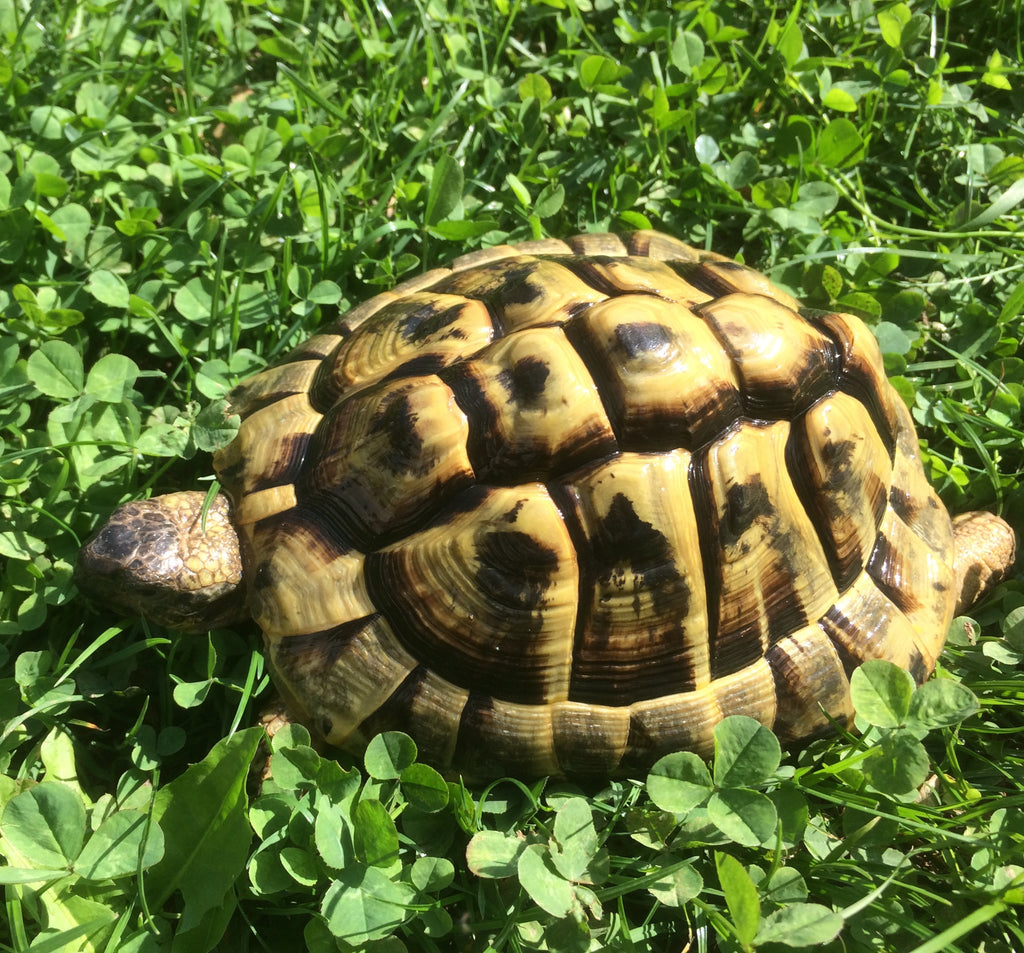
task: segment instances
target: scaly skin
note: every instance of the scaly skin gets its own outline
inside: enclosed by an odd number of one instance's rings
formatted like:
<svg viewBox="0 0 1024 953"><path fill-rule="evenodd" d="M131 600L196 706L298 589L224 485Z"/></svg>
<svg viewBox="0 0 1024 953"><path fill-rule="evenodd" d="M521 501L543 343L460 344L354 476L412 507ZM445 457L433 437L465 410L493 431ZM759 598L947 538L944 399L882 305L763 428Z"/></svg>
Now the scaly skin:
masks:
<svg viewBox="0 0 1024 953"><path fill-rule="evenodd" d="M245 608L239 540L230 518L230 505L225 495L217 495L206 509L206 493L186 491L122 505L82 548L75 572L75 582L98 602L108 603L128 613L136 613L170 628L196 632L245 620L249 616Z"/></svg>
<svg viewBox="0 0 1024 953"><path fill-rule="evenodd" d="M1016 541L1012 528L997 515L984 511L964 513L953 518L955 554L954 569L956 575L958 596L956 614L963 614L1003 578L1015 561Z"/></svg>

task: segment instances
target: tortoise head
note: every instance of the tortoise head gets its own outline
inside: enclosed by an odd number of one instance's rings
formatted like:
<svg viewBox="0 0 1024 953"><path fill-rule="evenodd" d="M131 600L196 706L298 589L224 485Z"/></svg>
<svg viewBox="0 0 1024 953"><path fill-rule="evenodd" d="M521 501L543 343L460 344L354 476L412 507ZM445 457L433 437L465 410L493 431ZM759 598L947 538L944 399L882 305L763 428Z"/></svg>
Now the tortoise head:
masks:
<svg viewBox="0 0 1024 953"><path fill-rule="evenodd" d="M216 496L207 508L206 494L199 492L179 492L122 505L82 547L75 569L74 582L95 601L105 603L125 612L140 614L165 626L186 631L202 631L215 626L240 621L246 617L239 540L231 521L230 505L225 495Z"/></svg>

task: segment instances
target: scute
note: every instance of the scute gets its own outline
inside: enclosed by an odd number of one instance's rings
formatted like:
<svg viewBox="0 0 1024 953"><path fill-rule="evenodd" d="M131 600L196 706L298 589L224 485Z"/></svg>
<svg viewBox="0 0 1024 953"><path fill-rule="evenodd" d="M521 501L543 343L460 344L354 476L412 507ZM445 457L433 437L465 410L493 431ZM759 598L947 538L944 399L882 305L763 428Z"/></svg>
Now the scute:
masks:
<svg viewBox="0 0 1024 953"><path fill-rule="evenodd" d="M625 453L571 475L556 497L581 557L579 607L570 698L595 705L628 705L632 702L695 689L708 683L711 677L705 588L696 521L688 479L690 454L682 449L662 454Z"/></svg>
<svg viewBox="0 0 1024 953"><path fill-rule="evenodd" d="M425 761L475 776L553 774L605 776L641 771L669 750L712 751L714 726L728 714L748 714L775 728L784 741L803 741L851 718L848 675L863 659L890 658L922 680L935 665L955 601L950 520L924 476L910 415L888 382L874 336L855 316L808 310L752 269L656 232L544 240L474 252L366 301L232 393L232 407L243 418L239 437L215 460L243 540L251 607L266 636L270 662L295 714L330 743L357 751L377 730L402 729L415 736Z"/></svg>

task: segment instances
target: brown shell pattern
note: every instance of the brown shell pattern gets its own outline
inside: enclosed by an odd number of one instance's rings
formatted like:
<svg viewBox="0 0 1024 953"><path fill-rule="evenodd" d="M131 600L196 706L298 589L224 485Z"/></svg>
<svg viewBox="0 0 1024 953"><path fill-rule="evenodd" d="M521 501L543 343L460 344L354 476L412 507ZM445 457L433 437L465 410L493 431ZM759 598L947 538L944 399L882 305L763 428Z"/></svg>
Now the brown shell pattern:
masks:
<svg viewBox="0 0 1024 953"><path fill-rule="evenodd" d="M253 615L263 629L278 684L309 727L333 744L356 750L380 729L411 732L425 761L471 773L610 775L640 771L669 750L711 751L713 726L727 714L748 714L775 728L784 741L810 738L851 717L848 675L865 658L891 658L921 680L932 671L953 611L952 532L948 515L925 480L910 415L888 383L872 332L853 316L810 311L743 265L649 231L626 237L591 235L495 248L469 255L370 300L234 391L242 430L216 460L243 538Z"/></svg>

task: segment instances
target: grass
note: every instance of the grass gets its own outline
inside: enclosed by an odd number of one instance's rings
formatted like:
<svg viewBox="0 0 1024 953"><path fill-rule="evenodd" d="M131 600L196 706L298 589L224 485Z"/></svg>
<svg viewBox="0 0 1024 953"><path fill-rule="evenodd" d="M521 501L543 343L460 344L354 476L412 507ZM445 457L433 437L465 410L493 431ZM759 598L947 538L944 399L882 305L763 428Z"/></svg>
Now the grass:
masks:
<svg viewBox="0 0 1024 953"><path fill-rule="evenodd" d="M0 724L0 881L6 890L0 949L44 950L240 950L328 950L721 950L934 951L1023 949L1024 590L1017 578L952 633L936 680L919 690L884 665L860 679L863 738L845 736L782 756L772 735L743 720L725 724L713 767L679 755L647 778L586 791L564 784L507 782L481 790L443 782L397 735L380 739L352 769L319 758L298 728L276 739L274 782L250 802L245 775L260 734L251 725L268 680L251 631L182 638L89 608L70 582L79 542L121 501L210 479L209 452L230 436L221 412L224 390L352 303L475 246L590 230L656 227L756 265L812 304L857 312L873 325L893 379L919 424L928 474L951 511L989 506L1021 524L1024 267L1019 259L1024 179L1021 7L1010 0L756 4L725 0L673 4L584 0L364 3L182 1L0 2Z"/></svg>

